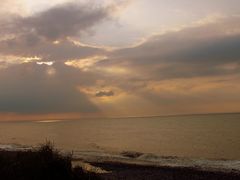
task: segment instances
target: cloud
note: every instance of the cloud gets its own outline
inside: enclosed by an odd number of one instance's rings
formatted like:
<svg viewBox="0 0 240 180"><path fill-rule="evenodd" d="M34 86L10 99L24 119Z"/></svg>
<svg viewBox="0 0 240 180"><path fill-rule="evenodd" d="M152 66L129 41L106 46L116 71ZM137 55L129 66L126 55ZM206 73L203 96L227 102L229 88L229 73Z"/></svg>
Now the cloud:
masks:
<svg viewBox="0 0 240 180"><path fill-rule="evenodd" d="M83 32L92 27L96 24L100 22L108 16L108 12L107 9L92 6L88 5L81 5L73 3L61 5L52 8L49 10L45 11L33 16L26 18L24 18L21 22L24 28L34 30L37 34L46 38L50 40L55 40L65 38L69 36L74 36L78 35Z"/></svg>
<svg viewBox="0 0 240 180"><path fill-rule="evenodd" d="M136 113L143 115L145 113L154 114L163 113L161 114L216 112L227 111L238 111L239 97L238 93L239 87L235 83L239 81L240 69L240 55L238 49L240 41L240 22L238 17L222 18L217 21L192 27L187 27L181 30L168 32L160 35L154 35L138 46L113 51L107 53L108 60L104 61L100 61L89 68L89 72L99 73L99 78L102 82L97 86L104 87L110 85L118 89L121 94L121 99L116 100L116 106L128 107L133 114ZM133 112L134 104L142 104ZM126 73L117 73L116 69L120 69ZM227 105L222 107L218 105L226 102ZM107 69L112 69L112 71L103 71ZM126 109L120 112L126 112ZM114 106L110 103L109 106Z"/></svg>
<svg viewBox="0 0 240 180"><path fill-rule="evenodd" d="M217 77L220 79L226 76L240 75L240 55L238 49L240 41L240 28L239 17L231 17L229 18L222 18L210 23L187 27L181 30L168 32L160 35L154 35L141 44L137 46L129 48L125 48L105 53L108 58L97 62L92 61L91 65L87 66L86 71L101 82L100 86L114 86L122 92L139 96L144 97L152 101L153 100L160 96L160 94L153 93L148 88L151 83L156 85L166 80L179 80L180 83L183 79L192 79ZM72 66L81 70L82 66ZM166 98L170 101L173 101L172 98ZM89 86L96 86L93 84ZM182 96L187 98L186 95Z"/></svg>
<svg viewBox="0 0 240 180"><path fill-rule="evenodd" d="M186 28L178 31L170 32L160 35L155 35L148 39L143 43L138 46L130 48L121 49L113 52L108 56L112 61L105 62L104 66L111 66L116 65L133 69L139 77L139 79L152 80L159 80L175 78L189 78L205 76L213 76L240 73L240 68L233 69L221 68L218 67L229 66L229 64L240 64L240 54L238 48L240 45L240 25L239 17L231 17L229 18L223 18L216 22L199 26Z"/></svg>
<svg viewBox="0 0 240 180"><path fill-rule="evenodd" d="M104 20L109 17L109 8L98 5L90 4L82 4L74 2L76 3L67 3L61 4L39 13L28 16L12 15L7 15L0 19L0 36L1 34L0 43L0 56L32 57L36 56L40 57L45 61L65 61L69 59L79 59L94 55L101 55L105 50L97 47L93 47L81 44L77 44L70 40L76 37L80 38L82 33L87 33L92 32L94 26L100 23Z"/></svg>
<svg viewBox="0 0 240 180"><path fill-rule="evenodd" d="M97 113L103 110L102 107L106 107L105 111L120 107L122 113L142 113L143 116L146 111L152 114L163 113L190 112L210 109L214 112L214 103L204 107L204 105L213 102L221 103L227 101L229 106L231 103L239 104L239 87L234 89L234 84L239 80L240 70L240 55L239 51L240 41L240 25L239 17L222 18L215 22L201 24L197 26L186 27L182 29L152 36L138 46L109 51L105 49L73 42L75 35L81 39L81 34L90 32L94 26L109 17L108 8L98 7L88 7L88 5L75 5L70 3L61 5L28 17L15 16L0 27L0 31L4 38L0 39L0 112L13 112L21 114L74 113ZM221 83L226 77L230 77L228 83ZM228 106L229 111L235 108ZM219 83L212 82L213 79Z"/></svg>
<svg viewBox="0 0 240 180"><path fill-rule="evenodd" d="M92 4L67 3L63 4L58 5L42 12L25 17L19 16L20 17L13 16L12 18L11 24L7 23L2 25L1 30L2 32L5 27L5 32L13 32L21 34L23 33L28 34L34 33L49 40L53 40L62 39L69 37L75 36L87 31L95 25L103 20L109 16L108 9L103 7L97 7Z"/></svg>
<svg viewBox="0 0 240 180"><path fill-rule="evenodd" d="M110 96L114 96L114 92L110 90L100 90L102 91L97 91L95 95L97 97L105 97L105 96L109 97Z"/></svg>
<svg viewBox="0 0 240 180"><path fill-rule="evenodd" d="M17 37L10 40L2 41L0 44L0 54L4 55L27 56L36 56L40 57L44 60L49 61L65 61L69 59L79 59L94 55L95 54L102 54L105 50L98 48L76 45L72 42L65 40L61 41L59 44L55 44L51 42L45 40L34 35L31 36L27 35L28 36L22 35L24 36Z"/></svg>
<svg viewBox="0 0 240 180"><path fill-rule="evenodd" d="M15 1L9 0L1 0L0 13L1 17L0 18L1 19L7 15L5 14L15 14L24 15L26 12L27 11L25 6L22 0L13 0Z"/></svg>
<svg viewBox="0 0 240 180"><path fill-rule="evenodd" d="M22 114L32 114L61 113L70 113L74 112L83 113L92 113L99 112L98 108L91 102L89 100L87 96L77 89L77 84L85 83L83 81L91 81L91 78L83 80L79 80L79 75L80 77L82 73L73 68L65 66L54 64L52 66L44 65L38 65L35 63L28 63L26 64L16 65L0 71L0 112L12 112ZM53 71L55 73L48 73Z"/></svg>

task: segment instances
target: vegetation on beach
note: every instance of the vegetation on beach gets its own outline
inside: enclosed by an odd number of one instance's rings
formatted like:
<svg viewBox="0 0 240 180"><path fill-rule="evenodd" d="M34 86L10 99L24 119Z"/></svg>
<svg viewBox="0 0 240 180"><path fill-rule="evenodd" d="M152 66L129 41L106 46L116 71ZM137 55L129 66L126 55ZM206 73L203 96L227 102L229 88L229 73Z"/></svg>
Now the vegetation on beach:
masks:
<svg viewBox="0 0 240 180"><path fill-rule="evenodd" d="M52 179L61 180L79 180L100 179L97 175L93 173L86 172L80 167L72 167L71 160L72 162L72 155L62 155L59 151L54 148L53 144L48 142L36 149L24 151L0 151L0 179L9 180L54 180Z"/></svg>

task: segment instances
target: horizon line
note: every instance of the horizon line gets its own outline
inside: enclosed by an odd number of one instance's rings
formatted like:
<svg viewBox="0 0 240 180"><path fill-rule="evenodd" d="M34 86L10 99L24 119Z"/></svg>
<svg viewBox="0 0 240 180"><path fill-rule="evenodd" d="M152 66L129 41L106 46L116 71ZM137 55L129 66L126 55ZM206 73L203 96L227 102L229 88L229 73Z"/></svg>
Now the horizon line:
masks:
<svg viewBox="0 0 240 180"><path fill-rule="evenodd" d="M123 119L140 118L146 118L163 117L170 117L193 116L197 116L212 115L216 115L233 114L240 114L240 112L215 112L211 113L202 113L182 114L178 114L160 115L155 115L137 116L124 116L114 117L108 116L90 117L72 118L66 119L68 118L53 118L47 119L25 120L8 120L10 121L5 120L1 121L0 119L0 122L24 122L26 121L31 122L38 121L36 122L43 121L54 121L58 120L61 121L65 121L69 120L69 121L73 120L90 119L104 119L102 118L111 119Z"/></svg>

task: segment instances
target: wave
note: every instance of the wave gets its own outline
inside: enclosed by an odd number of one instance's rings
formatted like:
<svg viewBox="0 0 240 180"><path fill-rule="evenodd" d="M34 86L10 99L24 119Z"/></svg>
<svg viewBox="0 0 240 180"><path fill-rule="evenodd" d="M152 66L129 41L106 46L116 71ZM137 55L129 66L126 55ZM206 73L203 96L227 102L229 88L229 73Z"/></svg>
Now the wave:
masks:
<svg viewBox="0 0 240 180"><path fill-rule="evenodd" d="M23 151L32 149L33 147L23 145L17 144L0 144L0 150L15 151Z"/></svg>

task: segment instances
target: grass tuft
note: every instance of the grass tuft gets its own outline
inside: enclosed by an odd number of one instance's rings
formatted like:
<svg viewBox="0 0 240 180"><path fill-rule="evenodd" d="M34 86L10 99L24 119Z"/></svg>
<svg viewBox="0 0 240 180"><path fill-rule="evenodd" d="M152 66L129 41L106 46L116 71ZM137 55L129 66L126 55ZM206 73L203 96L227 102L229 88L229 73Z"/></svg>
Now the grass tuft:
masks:
<svg viewBox="0 0 240 180"><path fill-rule="evenodd" d="M13 151L0 151L0 179L9 180L69 180L78 180L101 179L95 174L86 172L80 167L73 168L71 163L72 159L72 155L63 155L56 149L54 147L53 143L47 142L38 148L33 150L12 152Z"/></svg>

